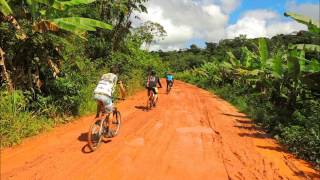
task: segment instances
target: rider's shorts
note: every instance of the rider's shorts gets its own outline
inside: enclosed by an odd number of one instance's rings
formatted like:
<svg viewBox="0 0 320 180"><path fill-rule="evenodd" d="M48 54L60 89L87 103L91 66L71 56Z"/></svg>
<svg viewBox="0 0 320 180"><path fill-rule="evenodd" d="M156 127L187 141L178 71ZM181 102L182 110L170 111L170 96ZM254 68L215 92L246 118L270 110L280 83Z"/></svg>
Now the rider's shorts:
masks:
<svg viewBox="0 0 320 180"><path fill-rule="evenodd" d="M158 88L156 87L153 88L151 87L146 88L148 89L148 95L150 90L151 91L152 90L154 94L158 94Z"/></svg>
<svg viewBox="0 0 320 180"><path fill-rule="evenodd" d="M94 99L103 103L106 111L109 112L111 112L113 108L112 98L106 95L98 94L94 94Z"/></svg>

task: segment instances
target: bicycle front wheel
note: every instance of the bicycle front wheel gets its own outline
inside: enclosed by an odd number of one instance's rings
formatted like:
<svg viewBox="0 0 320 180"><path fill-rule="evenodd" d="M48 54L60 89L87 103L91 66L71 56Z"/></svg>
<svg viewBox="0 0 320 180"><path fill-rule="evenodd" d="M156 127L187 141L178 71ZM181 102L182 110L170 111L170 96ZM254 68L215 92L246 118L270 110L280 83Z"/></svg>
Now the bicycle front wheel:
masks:
<svg viewBox="0 0 320 180"><path fill-rule="evenodd" d="M147 110L151 110L151 109L153 106L153 97L150 96L148 99L147 104Z"/></svg>
<svg viewBox="0 0 320 180"><path fill-rule="evenodd" d="M94 151L98 148L101 142L103 133L103 120L99 119L95 121L91 126L88 133L88 144L91 150Z"/></svg>
<svg viewBox="0 0 320 180"><path fill-rule="evenodd" d="M111 137L113 137L117 135L120 129L121 123L121 115L119 111L118 110L114 110L112 114L112 116L109 121L109 129L108 127L110 134L111 132Z"/></svg>

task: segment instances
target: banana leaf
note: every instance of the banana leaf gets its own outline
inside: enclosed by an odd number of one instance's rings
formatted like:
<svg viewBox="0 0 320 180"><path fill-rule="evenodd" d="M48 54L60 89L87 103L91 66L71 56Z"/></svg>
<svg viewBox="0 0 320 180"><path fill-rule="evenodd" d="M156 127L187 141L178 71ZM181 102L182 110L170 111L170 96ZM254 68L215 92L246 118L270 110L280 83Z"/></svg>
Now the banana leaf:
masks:
<svg viewBox="0 0 320 180"><path fill-rule="evenodd" d="M317 59L312 59L311 63L310 64L306 66L307 72L314 72L312 73L320 72L320 65L319 61L315 60Z"/></svg>
<svg viewBox="0 0 320 180"><path fill-rule="evenodd" d="M267 62L268 56L268 50L267 43L265 38L259 38L259 50L261 65L263 67L265 67Z"/></svg>
<svg viewBox="0 0 320 180"><path fill-rule="evenodd" d="M309 73L304 75L300 78L302 83L304 84L306 88L310 89L314 95L316 95L320 97L320 80L319 82L320 76L320 72L315 72L317 73Z"/></svg>
<svg viewBox="0 0 320 180"><path fill-rule="evenodd" d="M31 6L39 3L40 4L44 4L53 8L60 10L64 10L65 8L65 7L62 3L62 2L55 0L27 0L27 4Z"/></svg>
<svg viewBox="0 0 320 180"><path fill-rule="evenodd" d="M234 69L236 70L236 74L243 76L255 76L260 75L258 74L263 72L263 71L258 69L252 70L248 70L240 68L236 68L238 69Z"/></svg>
<svg viewBox="0 0 320 180"><path fill-rule="evenodd" d="M89 4L94 2L97 0L70 0L68 1L60 1L61 3L67 5L71 6L83 4Z"/></svg>
<svg viewBox="0 0 320 180"><path fill-rule="evenodd" d="M27 0L28 4L31 5L35 3L39 3L44 4L56 9L60 10L64 10L68 7L73 6L84 4L89 4L96 1L97 0L71 0L67 1L49 0Z"/></svg>
<svg viewBox="0 0 320 180"><path fill-rule="evenodd" d="M319 21L314 20L309 17L298 14L296 13L288 12L283 14L286 15L284 16L290 17L298 22L299 22L308 26L309 31L315 33L320 33L320 25Z"/></svg>
<svg viewBox="0 0 320 180"><path fill-rule="evenodd" d="M299 58L297 56L298 52L296 51L292 51L288 57L288 62L287 62L289 77L293 78L291 79L297 80L300 75L301 72L300 67Z"/></svg>
<svg viewBox="0 0 320 180"><path fill-rule="evenodd" d="M56 26L60 28L58 29L62 29L68 31L77 35L80 37L85 39L84 36L84 34L88 31L96 31L96 28L100 28L109 30L112 29L112 26L108 24L101 21L96 20L87 18L77 17L70 17L66 18L60 18L49 20L49 21L51 25L43 26L41 27L44 28L48 28L45 30L50 30L52 31L51 27L55 28ZM36 26L38 26L37 23Z"/></svg>
<svg viewBox="0 0 320 180"><path fill-rule="evenodd" d="M112 26L108 24L101 21L96 20L88 18L78 17L69 17L65 18L60 18L49 20L52 22L58 25L58 26L63 29L64 27L64 25L72 25L76 27L76 29L78 28L81 30L93 31L97 30L94 28L100 28L110 30L112 29ZM61 27L60 26L59 24L61 24ZM69 27L68 29L70 30Z"/></svg>
<svg viewBox="0 0 320 180"><path fill-rule="evenodd" d="M244 66L248 68L252 66L254 59L258 57L255 54L248 50L248 49L246 46L241 48L242 52L244 55L244 57L242 63Z"/></svg>
<svg viewBox="0 0 320 180"><path fill-rule="evenodd" d="M59 28L56 24L49 21L42 20L42 21L35 23L32 27L33 31L42 33L45 32L51 31L56 32L60 29Z"/></svg>
<svg viewBox="0 0 320 180"><path fill-rule="evenodd" d="M12 14L12 11L10 7L6 1L7 0L0 0L0 11L4 16L8 16L8 15Z"/></svg>
<svg viewBox="0 0 320 180"><path fill-rule="evenodd" d="M239 64L238 60L236 58L232 52L230 51L228 51L227 54L229 57L229 62L234 66L238 66Z"/></svg>
<svg viewBox="0 0 320 180"><path fill-rule="evenodd" d="M305 50L307 52L320 52L320 45L312 44L296 44L294 45L290 45L289 48L292 49Z"/></svg>
<svg viewBox="0 0 320 180"><path fill-rule="evenodd" d="M280 52L279 54L278 52L272 60L272 72L273 76L277 78L281 78L283 74L282 59Z"/></svg>

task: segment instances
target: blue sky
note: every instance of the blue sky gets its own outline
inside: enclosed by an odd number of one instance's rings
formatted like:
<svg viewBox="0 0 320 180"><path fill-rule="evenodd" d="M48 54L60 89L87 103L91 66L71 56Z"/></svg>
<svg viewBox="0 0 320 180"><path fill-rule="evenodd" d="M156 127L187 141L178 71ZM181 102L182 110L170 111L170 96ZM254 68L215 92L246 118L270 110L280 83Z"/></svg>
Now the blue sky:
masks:
<svg viewBox="0 0 320 180"><path fill-rule="evenodd" d="M280 14L282 14L286 11L286 7L289 1L283 0L242 0L241 4L240 5L231 15L229 21L230 24L236 23L236 21L240 18L243 13L249 10L260 9L267 9L275 11ZM293 1L296 2L298 4L313 3L311 4L319 4L319 1L317 0L297 0Z"/></svg>
<svg viewBox="0 0 320 180"><path fill-rule="evenodd" d="M271 37L280 34L287 34L307 29L307 27L298 23L287 17L283 16L284 12L291 11L314 18L319 19L319 0L150 0L146 5L148 9L148 14L137 14L141 19L134 22L137 26L145 21L151 21L159 23L164 27L167 32L167 37L163 40L155 43L151 45L150 50L175 50L188 47L194 43L201 47L207 42L218 42L223 39L235 38L240 35L245 35L249 38L266 37Z"/></svg>

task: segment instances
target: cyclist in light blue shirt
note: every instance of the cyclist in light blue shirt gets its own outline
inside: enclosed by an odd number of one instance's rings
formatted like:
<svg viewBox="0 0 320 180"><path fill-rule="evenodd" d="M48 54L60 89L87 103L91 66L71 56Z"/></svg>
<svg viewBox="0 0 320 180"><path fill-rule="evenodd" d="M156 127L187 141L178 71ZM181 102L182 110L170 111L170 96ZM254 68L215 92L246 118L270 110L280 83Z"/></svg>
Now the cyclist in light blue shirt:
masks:
<svg viewBox="0 0 320 180"><path fill-rule="evenodd" d="M171 88L172 87L174 82L173 73L168 72L166 75L166 76L167 90L170 84Z"/></svg>

